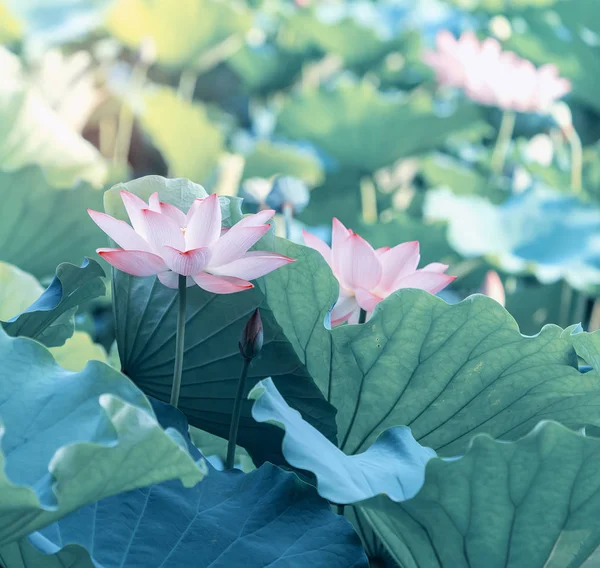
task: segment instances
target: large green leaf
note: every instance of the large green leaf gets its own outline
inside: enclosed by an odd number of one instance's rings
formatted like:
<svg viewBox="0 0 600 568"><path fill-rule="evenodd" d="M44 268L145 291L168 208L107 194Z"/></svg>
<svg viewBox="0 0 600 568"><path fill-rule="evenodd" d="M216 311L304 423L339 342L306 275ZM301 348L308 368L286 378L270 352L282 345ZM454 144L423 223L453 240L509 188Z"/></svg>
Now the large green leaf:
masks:
<svg viewBox="0 0 600 568"><path fill-rule="evenodd" d="M205 181L214 169L223 150L223 134L209 119L206 109L202 104L184 101L172 90L166 87L158 87L145 92L141 123L154 145L162 154L168 164L172 176L186 177L199 182Z"/></svg>
<svg viewBox="0 0 600 568"><path fill-rule="evenodd" d="M416 440L444 455L461 453L474 433L485 432L502 439L514 439L526 433L541 419L556 419L573 428L600 423L600 380L596 373L580 374L569 331L549 324L535 337L522 337L513 318L495 300L476 294L455 305L451 305L421 290L401 290L380 303L369 322L364 325L348 325L329 330L322 324L337 295L337 284L325 262L317 252L278 240L278 251L300 259L285 271L277 271L264 278L267 302L299 357L325 396L338 410L337 419L340 448L349 455L366 450L381 432L393 426L404 425L410 427Z"/></svg>
<svg viewBox="0 0 600 568"><path fill-rule="evenodd" d="M57 265L64 261L80 265L86 255L92 255L96 247L105 245L103 234L87 215L86 208L102 210L102 192L81 186L73 189L56 189L50 186L39 168L32 167L11 173L0 173L0 195L2 199L0 210L0 260L8 262L38 277L44 277L53 274Z"/></svg>
<svg viewBox="0 0 600 568"><path fill-rule="evenodd" d="M450 462L434 458L427 465L425 484L416 497L403 503L394 503L384 498L377 498L363 508L364 513L397 562L405 568L500 568L577 568L600 544L600 478L597 474L600 461L600 440L580 435L552 422L544 422L526 437L511 443L498 442L483 434L473 439L464 457Z"/></svg>
<svg viewBox="0 0 600 568"><path fill-rule="evenodd" d="M98 263L86 258L82 266L78 267L68 263L63 263L57 267L55 276L50 285L37 300L21 313L15 316L7 322L0 321L6 332L12 336L23 336L35 339L49 347L56 347L64 344L67 339L72 336L75 328L74 316L79 306L90 300L103 295L106 289L103 279L105 273Z"/></svg>
<svg viewBox="0 0 600 568"><path fill-rule="evenodd" d="M107 177L107 167L98 150L65 123L36 90L28 86L19 78L6 78L0 87L0 128L3 134L0 140L0 163L4 171L14 171L29 165L38 165L43 168L50 183L63 186L69 186L79 178L84 179L96 185L101 185Z"/></svg>
<svg viewBox="0 0 600 568"><path fill-rule="evenodd" d="M43 292L43 288L35 277L23 271L11 264L0 261L0 321L4 320L8 320L26 310Z"/></svg>
<svg viewBox="0 0 600 568"><path fill-rule="evenodd" d="M235 393L242 365L238 344L240 334L251 313L260 305L265 339L261 355L250 367L248 390L260 379L272 376L279 390L291 405L302 412L304 417L330 439L335 439L334 408L326 402L270 312L259 288L232 295L213 295L193 285L187 292L186 344L180 405L192 425L222 437L227 437ZM165 287L155 278L137 278L115 271L113 281L113 293L116 306L116 332L122 370L147 393L160 400L168 400L171 388L175 349L176 311L176 291ZM123 216L117 197L119 189L127 189L143 197L158 190L162 199L185 210L196 197L206 195L202 187L185 180L165 180L156 175L111 188L106 195L107 212ZM249 450L258 462L280 460L281 432L272 426L257 424L251 417L251 404L246 402L243 409L239 444ZM230 203L222 198L225 222L235 222L238 217L237 200Z"/></svg>
<svg viewBox="0 0 600 568"><path fill-rule="evenodd" d="M334 89L306 90L286 100L278 116L276 131L290 138L311 141L340 163L342 167L356 168L368 173L389 165L398 159L432 149L443 141L450 133L468 126L479 119L479 110L472 105L464 104L456 108L452 114L436 113L432 100L426 93L415 93L409 98L381 93L367 81L358 82L340 81Z"/></svg>
<svg viewBox="0 0 600 568"><path fill-rule="evenodd" d="M329 501L340 504L355 503L384 493L396 502L414 497L423 483L426 462L437 454L430 449L420 446L411 435L410 429L403 427L389 428L362 454L351 456L346 455L303 419L298 412L290 408L269 378L258 383L248 395L255 402L251 413L256 421L274 424L284 429L283 452L288 463L298 469L312 472L316 476L318 493Z"/></svg>
<svg viewBox="0 0 600 568"><path fill-rule="evenodd" d="M21 540L11 543L0 548L0 561L4 567L9 568L96 568L90 558L88 553L84 548L77 545L68 545L53 554L45 554L30 544L26 538Z"/></svg>
<svg viewBox="0 0 600 568"><path fill-rule="evenodd" d="M188 487L198 482L204 475L203 466L192 459L180 434L173 430L164 431L159 425L146 398L131 382L109 366L96 362L91 363L80 373L68 372L58 366L45 348L35 341L25 338L11 338L0 329L0 406L2 410L0 468L0 545L12 542L59 519L83 505L120 492L178 477Z"/></svg>
<svg viewBox="0 0 600 568"><path fill-rule="evenodd" d="M149 38L154 42L157 60L161 63L176 66L192 66L201 52L234 34L242 35L251 24L251 13L240 4L221 0L179 0L175 9L171 0L117 0L107 16L106 29L131 49L138 49L143 40Z"/></svg>

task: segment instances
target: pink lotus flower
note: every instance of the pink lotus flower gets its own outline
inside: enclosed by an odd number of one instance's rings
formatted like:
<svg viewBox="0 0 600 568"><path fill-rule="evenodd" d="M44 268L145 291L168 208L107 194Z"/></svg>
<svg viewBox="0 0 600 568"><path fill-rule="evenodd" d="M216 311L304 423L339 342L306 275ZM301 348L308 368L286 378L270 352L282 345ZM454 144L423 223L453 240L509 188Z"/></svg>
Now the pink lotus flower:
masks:
<svg viewBox="0 0 600 568"><path fill-rule="evenodd" d="M505 290L501 279L497 272L493 270L491 270L486 273L483 284L481 288L481 293L490 297L497 301L500 305L505 306Z"/></svg>
<svg viewBox="0 0 600 568"><path fill-rule="evenodd" d="M567 79L561 78L555 65L550 64L537 68L529 61L521 58L511 52L502 51L500 43L491 37L480 42L472 32L464 32L457 41L450 32L445 30L438 33L436 40L437 50L424 53L424 61L436 71L438 82L442 85L463 89L472 100L485 105L496 106L502 109L523 112L546 112L551 104L571 90L571 84Z"/></svg>
<svg viewBox="0 0 600 568"><path fill-rule="evenodd" d="M370 314L378 303L397 290L405 288L418 288L436 294L457 278L443 273L449 266L439 263L432 263L421 269L417 269L420 258L418 241L402 243L392 248L384 247L374 250L368 242L334 218L333 224L331 248L320 239L306 231L303 232L305 244L319 252L330 266L339 283L340 288L339 297L331 314L331 325L337 325L347 321L351 323L358 323L361 308Z"/></svg>
<svg viewBox="0 0 600 568"><path fill-rule="evenodd" d="M245 217L231 228L223 232L220 204L216 194L195 200L186 214L174 206L160 201L157 192L151 196L148 204L132 193L121 191L121 196L132 225L100 212L87 210L93 220L122 249L102 248L96 251L114 267L129 274L142 277L156 275L163 284L171 288L178 288L178 275L188 276L187 286L195 284L210 292L220 294L232 293L254 288L249 281L258 278L294 260L276 253L261 251L248 251L268 230L271 225L265 224L274 214L274 210L266 210Z"/></svg>

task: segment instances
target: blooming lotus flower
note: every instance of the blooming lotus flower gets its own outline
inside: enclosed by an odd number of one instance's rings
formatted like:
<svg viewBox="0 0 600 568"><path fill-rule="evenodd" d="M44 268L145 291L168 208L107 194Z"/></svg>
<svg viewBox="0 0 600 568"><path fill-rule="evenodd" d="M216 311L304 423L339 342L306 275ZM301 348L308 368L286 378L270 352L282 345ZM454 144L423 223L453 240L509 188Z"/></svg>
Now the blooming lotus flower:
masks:
<svg viewBox="0 0 600 568"><path fill-rule="evenodd" d="M337 325L345 322L358 323L361 308L369 315L378 303L397 290L405 288L415 288L422 289L434 294L440 291L457 278L444 274L449 266L439 263L431 263L421 269L417 269L420 258L418 241L402 243L392 248L384 247L374 250L368 242L334 218L333 223L331 248L321 240L306 231L303 232L305 244L319 252L330 266L339 283L340 288L339 297L331 313L331 325Z"/></svg>
<svg viewBox="0 0 600 568"><path fill-rule="evenodd" d="M496 106L502 109L523 112L546 112L551 104L571 90L570 82L566 79L559 77L557 67L551 64L537 68L529 61L519 57L515 53L502 51L500 43L491 37L480 42L472 32L464 32L457 41L450 32L445 30L438 33L436 40L437 50L426 52L423 60L433 68L440 84L461 89L474 101L485 105Z"/></svg>
<svg viewBox="0 0 600 568"><path fill-rule="evenodd" d="M121 196L132 225L100 212L87 210L95 223L122 248L101 248L96 251L114 267L129 274L142 277L156 275L165 286L178 288L179 275L187 276L187 286L195 284L210 292L220 294L232 293L254 288L250 282L294 260L275 253L263 251L248 251L268 230L271 225L265 224L274 214L274 210L267 210L245 217L231 228L223 231L221 226L222 220L219 200L216 194L195 200L186 214L174 206L160 201L157 192L151 196L148 204L132 193L121 191Z"/></svg>

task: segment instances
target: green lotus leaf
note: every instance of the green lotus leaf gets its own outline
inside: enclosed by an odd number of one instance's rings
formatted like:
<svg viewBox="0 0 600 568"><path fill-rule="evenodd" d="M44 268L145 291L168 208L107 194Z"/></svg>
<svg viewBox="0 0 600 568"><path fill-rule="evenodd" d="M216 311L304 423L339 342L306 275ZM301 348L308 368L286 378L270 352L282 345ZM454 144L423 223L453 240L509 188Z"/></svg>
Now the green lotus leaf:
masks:
<svg viewBox="0 0 600 568"><path fill-rule="evenodd" d="M63 263L57 267L55 276L50 285L34 303L21 313L13 317L8 322L0 322L8 334L12 336L23 336L35 339L49 347L56 347L64 344L67 339L72 336L75 328L74 315L80 305L105 293L106 288L103 280L105 273L98 263L86 258L82 266L78 267L68 263Z"/></svg>
<svg viewBox="0 0 600 568"><path fill-rule="evenodd" d="M600 440L575 433L553 422L542 422L528 435L515 442L498 442L486 435L478 435L470 443L465 455L458 460L446 461L434 458L427 465L424 485L416 498L397 504L384 497L378 497L362 507L363 512L398 564L407 568L427 567L436 568L495 568L499 567L522 568L575 568L581 566L600 544L600 479L597 474L600 457Z"/></svg>
<svg viewBox="0 0 600 568"><path fill-rule="evenodd" d="M437 454L430 449L420 446L413 438L408 427L391 428L382 433L371 447L362 454L350 456L345 454L311 425L304 421L298 412L290 408L269 378L259 382L248 395L255 402L251 413L256 421L274 424L284 429L283 452L288 463L298 469L315 473L319 494L330 501L339 504L356 503L383 493L396 502L414 497L423 483L426 462Z"/></svg>
<svg viewBox="0 0 600 568"><path fill-rule="evenodd" d="M107 176L107 167L98 150L91 144L68 126L35 89L31 88L17 78L4 81L0 93L0 123L3 134L0 144L0 162L3 171L16 171L26 166L39 165L43 169L50 184L63 187L71 185L80 178L98 186L103 184Z"/></svg>
<svg viewBox="0 0 600 568"><path fill-rule="evenodd" d="M189 488L204 476L204 466L189 455L185 442L178 432L160 427L146 398L132 383L112 368L99 362L90 362L81 373L69 372L58 366L46 348L37 342L26 338L12 338L0 329L0 405L2 409L0 466L0 546L13 542L57 520L84 505L114 494L178 477Z"/></svg>
<svg viewBox="0 0 600 568"><path fill-rule="evenodd" d="M205 181L217 166L219 158L224 148L223 134L218 127L211 122L206 109L201 103L184 101L172 90L166 87L156 87L145 92L141 123L154 145L161 153L169 166L171 177L185 177L200 182Z"/></svg>
<svg viewBox="0 0 600 568"><path fill-rule="evenodd" d="M42 294L44 290L36 278L15 266L11 264L0 261L0 321L4 320L8 320L26 310Z"/></svg>
<svg viewBox="0 0 600 568"><path fill-rule="evenodd" d="M180 0L175 10L170 0L154 0L150 2L143 0L117 0L107 15L106 27L108 31L131 49L138 49L143 40L150 38L154 43L157 61L170 66L192 66L202 52L234 34L241 36L251 26L251 12L238 3L219 0Z"/></svg>
<svg viewBox="0 0 600 568"><path fill-rule="evenodd" d="M97 568L93 563L87 551L82 547L78 545L68 545L53 554L45 554L30 544L26 538L6 545L0 548L0 561L2 565L9 568Z"/></svg>
<svg viewBox="0 0 600 568"><path fill-rule="evenodd" d="M340 449L350 455L365 451L385 429L399 425L409 426L416 440L446 456L463 452L473 434L484 432L502 439L514 439L527 433L542 419L555 419L572 428L600 424L600 382L596 373L580 374L571 331L552 325L545 326L538 335L531 337L521 335L513 318L495 300L476 294L453 306L421 290L400 290L382 302L365 325L347 325L328 330L323 323L337 297L338 285L326 263L316 251L277 240L276 251L299 259L285 271L277 271L263 278L267 303L298 356L328 401L338 409L337 420Z"/></svg>
<svg viewBox="0 0 600 568"><path fill-rule="evenodd" d="M12 42L20 39L22 35L22 24L5 4L5 2L0 2L0 43Z"/></svg>
<svg viewBox="0 0 600 568"><path fill-rule="evenodd" d="M29 167L12 173L0 172L0 193L3 201L0 210L0 260L11 263L39 278L54 274L56 266L63 262L69 262L79 265L85 257L93 254L96 247L105 245L103 234L87 215L86 208L102 210L102 192L84 186L71 189L57 189L50 185L39 168Z"/></svg>
<svg viewBox="0 0 600 568"><path fill-rule="evenodd" d="M276 130L280 134L298 140L307 140L316 145L337 161L341 167L349 167L368 173L391 164L400 158L417 154L434 148L442 142L453 132L469 126L479 120L479 110L472 105L465 103L459 106L450 114L443 115L435 111L432 101L426 93L416 93L409 97L381 93L367 81L358 82L340 81L334 89L305 90L285 101L278 116ZM419 134L411 135L398 135L402 132Z"/></svg>

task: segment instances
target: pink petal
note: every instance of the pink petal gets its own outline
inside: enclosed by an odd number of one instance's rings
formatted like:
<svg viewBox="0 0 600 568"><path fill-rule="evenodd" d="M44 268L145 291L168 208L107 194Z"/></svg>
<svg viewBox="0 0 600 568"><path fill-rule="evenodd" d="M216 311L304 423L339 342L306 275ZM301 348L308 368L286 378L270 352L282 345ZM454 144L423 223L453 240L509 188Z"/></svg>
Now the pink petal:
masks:
<svg viewBox="0 0 600 568"><path fill-rule="evenodd" d="M323 241L314 235L303 229L302 233L303 235L304 243L309 247L315 250L321 254L331 268L332 262L332 251L330 247Z"/></svg>
<svg viewBox="0 0 600 568"><path fill-rule="evenodd" d="M337 259L339 252L344 246L344 244L352 232L347 229L337 218L333 218L332 223L332 268L335 273L337 273L338 267L338 263Z"/></svg>
<svg viewBox="0 0 600 568"><path fill-rule="evenodd" d="M238 278L249 281L260 277L275 270L280 267L295 261L295 260L279 254L262 251L251 251L246 253L243 257L226 264L211 269L212 274L220 276L229 276Z"/></svg>
<svg viewBox="0 0 600 568"><path fill-rule="evenodd" d="M179 283L179 274L171 271L163 272L158 274L158 278L161 283L167 287L174 289L178 289ZM189 275L186 279L186 287L190 287L196 284L194 281Z"/></svg>
<svg viewBox="0 0 600 568"><path fill-rule="evenodd" d="M384 246L377 249L375 249L375 252L379 259L384 253L385 253L392 249L388 246Z"/></svg>
<svg viewBox="0 0 600 568"><path fill-rule="evenodd" d="M147 242L133 230L131 226L125 222L114 218L106 214L88 209L88 213L94 222L114 241L123 249L138 250L149 252L151 250Z"/></svg>
<svg viewBox="0 0 600 568"><path fill-rule="evenodd" d="M381 278L382 272L382 266L373 249L368 242L358 235L352 234L344 244L342 249L339 253L338 264L339 273L342 284L346 287L354 290L360 288L369 290L377 286Z"/></svg>
<svg viewBox="0 0 600 568"><path fill-rule="evenodd" d="M264 225L268 221L275 215L275 211L271 209L266 209L254 214L247 215L240 220L235 226L246 227L255 227Z"/></svg>
<svg viewBox="0 0 600 568"><path fill-rule="evenodd" d="M190 276L203 270L208 263L211 257L211 252L209 247L198 248L183 252L166 245L163 249L162 256L167 266L175 273L187 276Z"/></svg>
<svg viewBox="0 0 600 568"><path fill-rule="evenodd" d="M418 241L412 241L399 244L383 254L379 257L382 267L382 275L378 287L386 297L395 290L395 282L414 272L417 268L420 258Z"/></svg>
<svg viewBox="0 0 600 568"><path fill-rule="evenodd" d="M138 251L115 249L104 249L97 249L97 253L110 264L119 270L135 276L143 277L155 275L168 269L161 256L144 251Z"/></svg>
<svg viewBox="0 0 600 568"><path fill-rule="evenodd" d="M241 279L224 276L217 276L204 272L200 272L192 277L198 286L209 292L217 294L228 294L244 291L254 287L251 283Z"/></svg>
<svg viewBox="0 0 600 568"><path fill-rule="evenodd" d="M397 284L397 289L413 288L426 290L434 295L443 289L457 278L454 276L428 271L419 270L401 279Z"/></svg>
<svg viewBox="0 0 600 568"><path fill-rule="evenodd" d="M330 314L330 320L332 328L346 321L351 317L353 313L359 314L360 310L360 307L357 302L355 297L352 295L341 295Z"/></svg>
<svg viewBox="0 0 600 568"><path fill-rule="evenodd" d="M158 192L155 192L150 196L149 201L149 209L155 212L161 213L161 206L159 197Z"/></svg>
<svg viewBox="0 0 600 568"><path fill-rule="evenodd" d="M145 239L147 234L145 221L141 210L147 209L149 205L137 196L129 192L123 190L120 193L122 200L127 212L134 230Z"/></svg>
<svg viewBox="0 0 600 568"><path fill-rule="evenodd" d="M364 310L368 312L372 312L378 303L383 300L383 298L364 289L355 289L355 295L358 305Z"/></svg>
<svg viewBox="0 0 600 568"><path fill-rule="evenodd" d="M503 306L505 306L505 293L502 281L497 272L490 270L486 274L482 288L482 293L494 299Z"/></svg>
<svg viewBox="0 0 600 568"><path fill-rule="evenodd" d="M171 218L167 216L145 208L142 212L143 217L146 223L147 231L147 240L157 254L162 254L164 246L169 246L182 251L185 249L185 240L183 232L180 226Z"/></svg>
<svg viewBox="0 0 600 568"><path fill-rule="evenodd" d="M239 258L247 252L269 229L271 225L263 225L256 227L240 227L238 223L223 235L219 239L212 248L213 256L210 266L221 266Z"/></svg>
<svg viewBox="0 0 600 568"><path fill-rule="evenodd" d="M422 268L421 270L425 271L442 273L446 271L448 269L448 265L446 264L434 262L427 265Z"/></svg>
<svg viewBox="0 0 600 568"><path fill-rule="evenodd" d="M185 235L186 247L190 249L198 248L212 245L218 240L221 232L221 224L222 220L219 200L217 194L213 194L208 197L198 202L187 222L187 227Z"/></svg>
<svg viewBox="0 0 600 568"><path fill-rule="evenodd" d="M160 212L165 215L172 218L180 227L187 227L187 219L185 214L178 208L168 203L160 202Z"/></svg>

